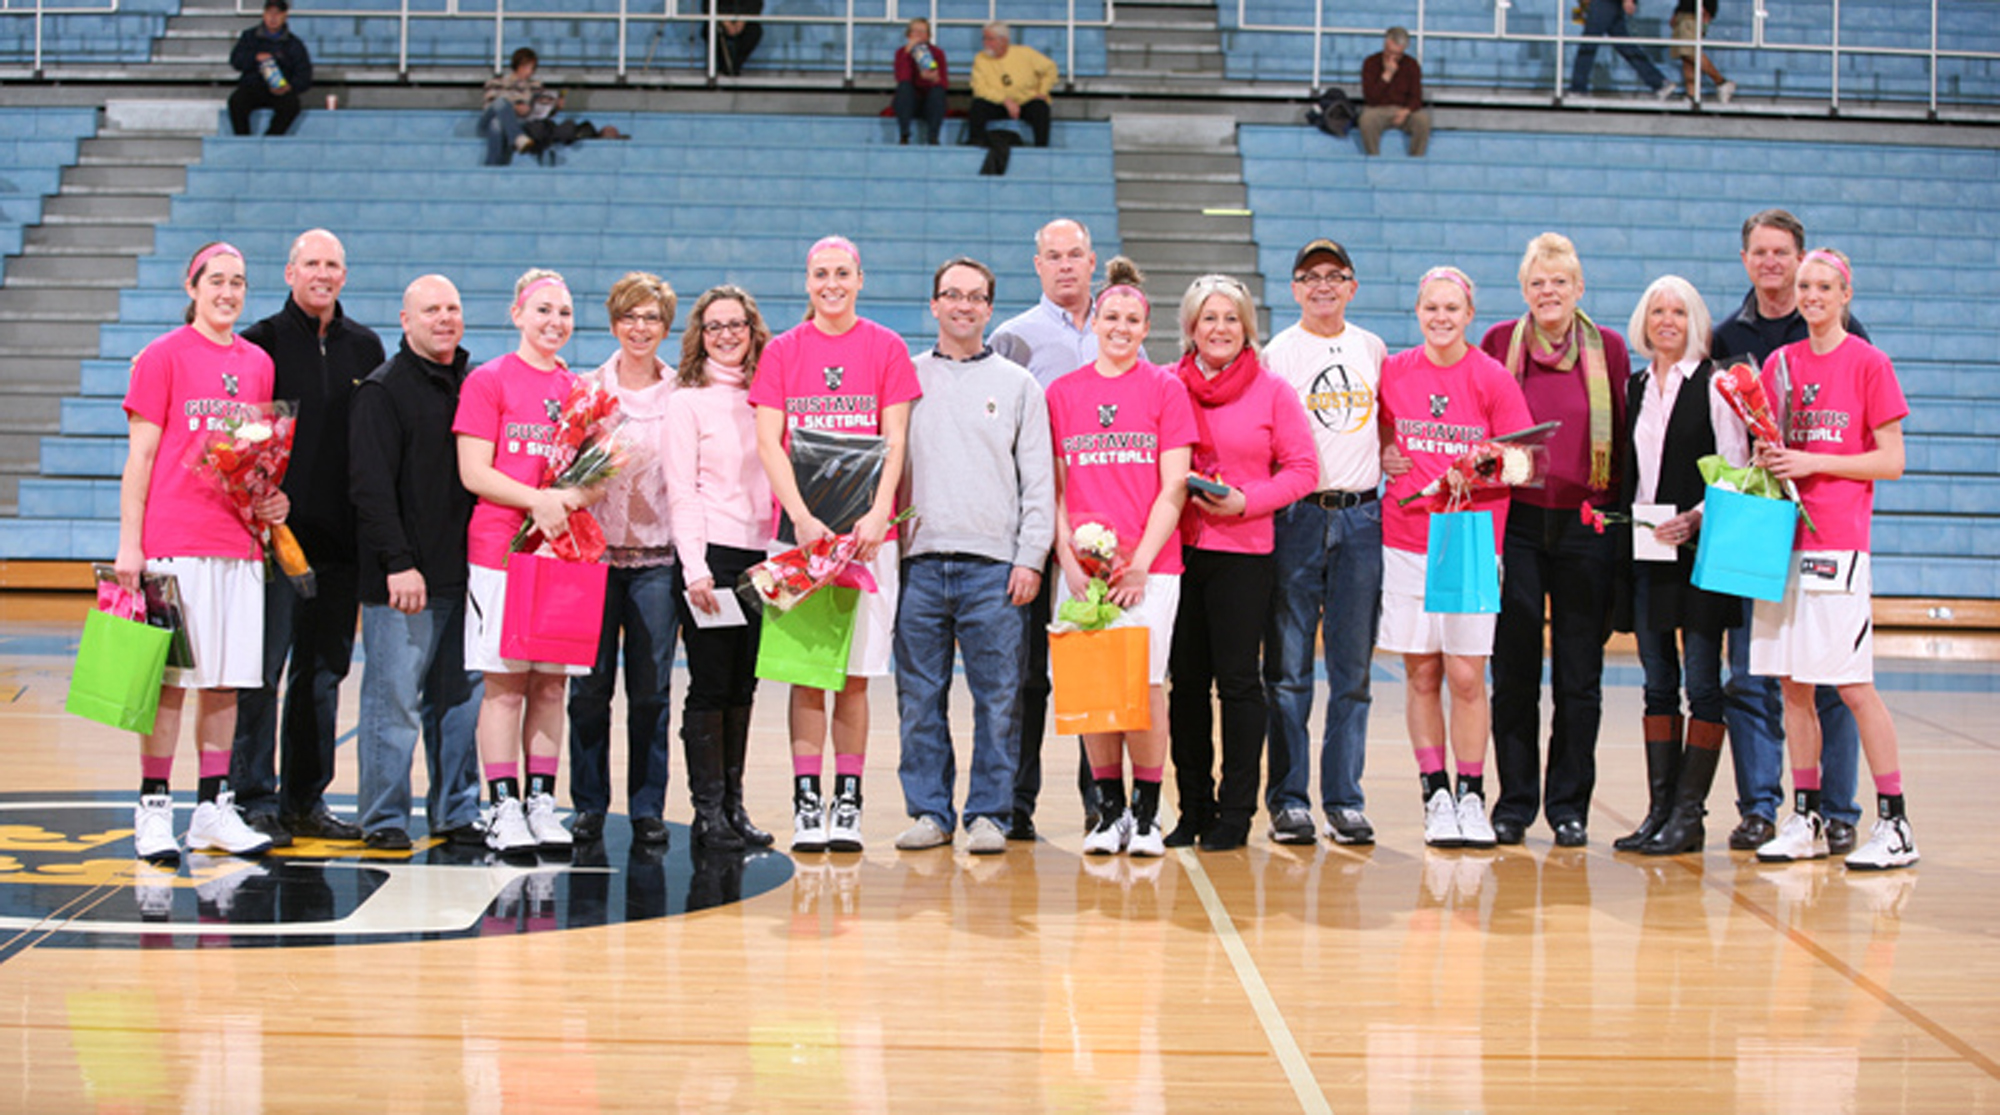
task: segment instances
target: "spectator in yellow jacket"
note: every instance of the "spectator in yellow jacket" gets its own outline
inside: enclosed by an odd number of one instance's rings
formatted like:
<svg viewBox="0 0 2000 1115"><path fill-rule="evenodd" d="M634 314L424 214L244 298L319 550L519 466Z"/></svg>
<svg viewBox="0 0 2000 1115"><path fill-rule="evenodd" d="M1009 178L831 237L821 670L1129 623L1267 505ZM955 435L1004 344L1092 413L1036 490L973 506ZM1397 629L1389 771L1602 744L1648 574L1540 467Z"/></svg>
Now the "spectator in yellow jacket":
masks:
<svg viewBox="0 0 2000 1115"><path fill-rule="evenodd" d="M1057 63L1031 47L1011 44L1011 32L1006 22L987 23L982 32L983 49L974 59L971 77L972 102L969 114L970 142L987 146L987 124L1002 118L1024 121L1032 131L1034 147L1048 147L1051 115L1050 96L1059 77Z"/></svg>

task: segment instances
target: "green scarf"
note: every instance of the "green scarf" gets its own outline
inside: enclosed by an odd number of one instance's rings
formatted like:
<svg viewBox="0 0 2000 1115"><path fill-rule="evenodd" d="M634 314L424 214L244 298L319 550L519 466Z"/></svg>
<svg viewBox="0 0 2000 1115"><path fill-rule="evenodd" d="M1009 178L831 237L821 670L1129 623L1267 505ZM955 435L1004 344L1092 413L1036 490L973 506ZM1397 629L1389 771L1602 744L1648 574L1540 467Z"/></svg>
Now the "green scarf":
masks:
<svg viewBox="0 0 2000 1115"><path fill-rule="evenodd" d="M1560 338L1550 338L1535 326L1531 313L1516 322L1509 341L1506 368L1519 381L1524 379L1526 369L1524 354L1530 351L1537 362L1561 372L1573 370L1581 353L1584 365L1584 380L1588 398L1591 457L1588 484L1592 490L1605 491L1611 484L1613 410L1605 350L1600 330L1579 308L1572 329Z"/></svg>

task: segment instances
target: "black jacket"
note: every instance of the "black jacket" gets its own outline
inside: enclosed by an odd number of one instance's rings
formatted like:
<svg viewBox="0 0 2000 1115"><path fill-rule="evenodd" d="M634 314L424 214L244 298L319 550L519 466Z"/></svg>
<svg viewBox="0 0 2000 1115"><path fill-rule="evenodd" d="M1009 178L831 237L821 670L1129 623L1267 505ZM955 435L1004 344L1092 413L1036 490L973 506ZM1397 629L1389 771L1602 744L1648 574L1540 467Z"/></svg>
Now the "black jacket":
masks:
<svg viewBox="0 0 2000 1115"><path fill-rule="evenodd" d="M271 36L260 22L242 33L230 56L231 66L240 72L239 85L259 89L268 89L268 84L259 69L257 57L259 53L271 53L287 78L293 95L301 95L312 86L313 70L310 55L303 41L286 28L276 37Z"/></svg>
<svg viewBox="0 0 2000 1115"><path fill-rule="evenodd" d="M282 486L293 503L288 521L312 563L350 564L355 560L353 510L347 495L349 402L353 386L385 360L384 348L377 333L346 318L336 303L333 321L322 339L317 323L288 295L284 309L244 330L242 336L271 355L275 368L273 399L294 401L298 418L292 458Z"/></svg>
<svg viewBox="0 0 2000 1115"><path fill-rule="evenodd" d="M467 581L467 532L474 500L460 482L453 424L469 359L465 350L459 348L448 368L415 355L405 339L394 357L366 377L353 393L350 429L350 491L356 515L359 562L359 598L362 603L387 604L386 575L414 568L424 574L427 594L434 600L465 592Z"/></svg>
<svg viewBox="0 0 2000 1115"><path fill-rule="evenodd" d="M1806 339L1810 331L1796 308L1783 318L1763 318L1759 312L1756 292L1753 288L1746 296L1737 313L1716 323L1712 332L1710 357L1721 367L1727 358L1749 356L1760 365L1776 349L1786 344ZM1865 341L1869 334L1859 321L1850 317L1845 328Z"/></svg>

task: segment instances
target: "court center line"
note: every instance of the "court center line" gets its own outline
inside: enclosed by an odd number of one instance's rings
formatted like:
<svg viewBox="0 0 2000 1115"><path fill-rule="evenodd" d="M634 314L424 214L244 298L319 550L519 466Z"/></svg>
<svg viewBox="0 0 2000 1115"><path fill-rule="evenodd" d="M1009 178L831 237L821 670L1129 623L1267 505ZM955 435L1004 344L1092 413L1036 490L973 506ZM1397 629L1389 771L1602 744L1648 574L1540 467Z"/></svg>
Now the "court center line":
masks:
<svg viewBox="0 0 2000 1115"><path fill-rule="evenodd" d="M1310 1068L1248 950L1194 851L1180 848L1178 854L1187 877L1193 885L1214 930L1299 1101L1302 1110L1310 1115L1331 1115L1331 1109Z"/></svg>

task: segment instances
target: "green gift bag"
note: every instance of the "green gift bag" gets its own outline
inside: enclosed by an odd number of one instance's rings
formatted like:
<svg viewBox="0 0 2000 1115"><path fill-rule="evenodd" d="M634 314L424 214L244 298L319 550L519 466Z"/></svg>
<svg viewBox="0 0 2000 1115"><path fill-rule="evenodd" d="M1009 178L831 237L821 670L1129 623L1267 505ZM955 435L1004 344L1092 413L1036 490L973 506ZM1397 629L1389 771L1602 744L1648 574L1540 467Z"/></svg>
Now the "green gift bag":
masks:
<svg viewBox="0 0 2000 1115"><path fill-rule="evenodd" d="M149 733L154 725L168 653L173 637L171 631L94 610L86 618L65 709L71 713L120 729Z"/></svg>
<svg viewBox="0 0 2000 1115"><path fill-rule="evenodd" d="M757 677L836 692L845 686L860 593L858 589L827 585L784 612L769 606L764 611L755 673Z"/></svg>

